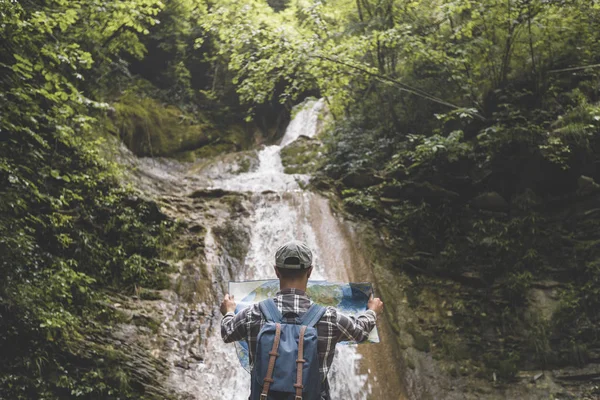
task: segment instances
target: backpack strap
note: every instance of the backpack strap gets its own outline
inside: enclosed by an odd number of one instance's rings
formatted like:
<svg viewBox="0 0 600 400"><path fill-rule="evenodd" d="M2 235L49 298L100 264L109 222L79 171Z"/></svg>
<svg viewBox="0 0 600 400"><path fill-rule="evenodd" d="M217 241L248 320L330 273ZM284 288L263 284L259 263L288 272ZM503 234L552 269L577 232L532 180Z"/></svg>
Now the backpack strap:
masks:
<svg viewBox="0 0 600 400"><path fill-rule="evenodd" d="M276 359L279 355L277 352L279 347L281 331L281 324L276 322L276 332L272 348L269 354L270 358L266 375L263 381L263 388L262 392L260 396L260 400L267 400L270 387L271 384L274 383L273 377L273 373L275 365Z"/></svg>
<svg viewBox="0 0 600 400"><path fill-rule="evenodd" d="M307 312L300 319L301 325L305 325L309 327L314 327L322 317L326 311L326 308L319 305L315 303L313 303Z"/></svg>
<svg viewBox="0 0 600 400"><path fill-rule="evenodd" d="M298 345L298 359L296 360L297 372L297 379L294 385L296 392L295 400L302 400L302 395L304 387L302 383L303 381L303 366L306 361L304 358L304 337L307 327L306 325L302 325L300 329Z"/></svg>
<svg viewBox="0 0 600 400"><path fill-rule="evenodd" d="M262 313L269 322L274 322L278 323L281 322L283 317L281 313L278 309L273 299L270 298L259 303L259 307Z"/></svg>

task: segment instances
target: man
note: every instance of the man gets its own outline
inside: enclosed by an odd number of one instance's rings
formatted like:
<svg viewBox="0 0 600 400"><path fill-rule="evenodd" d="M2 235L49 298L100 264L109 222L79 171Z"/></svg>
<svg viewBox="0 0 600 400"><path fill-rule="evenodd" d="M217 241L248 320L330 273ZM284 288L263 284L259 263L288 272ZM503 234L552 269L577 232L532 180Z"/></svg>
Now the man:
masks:
<svg viewBox="0 0 600 400"><path fill-rule="evenodd" d="M375 326L377 315L383 311L383 302L378 298L371 298L368 303L368 310L356 317L349 317L340 313L333 307L327 307L323 316L316 325L318 340L319 371L323 388L321 396L323 400L330 399L327 375L332 363L336 344L341 341L352 341L361 342L367 339L368 335ZM281 314L293 313L301 317L310 307L312 302L306 294L307 284L313 269L312 264L312 252L304 243L297 241L291 241L281 246L277 251L275 257L275 272L280 282L280 290L273 299ZM236 306L233 296L226 295L219 309L224 316L221 322L221 334L225 343L246 340L249 346L251 364L255 358L257 345L256 341L259 332L266 321L257 304L243 309L236 316L234 313Z"/></svg>

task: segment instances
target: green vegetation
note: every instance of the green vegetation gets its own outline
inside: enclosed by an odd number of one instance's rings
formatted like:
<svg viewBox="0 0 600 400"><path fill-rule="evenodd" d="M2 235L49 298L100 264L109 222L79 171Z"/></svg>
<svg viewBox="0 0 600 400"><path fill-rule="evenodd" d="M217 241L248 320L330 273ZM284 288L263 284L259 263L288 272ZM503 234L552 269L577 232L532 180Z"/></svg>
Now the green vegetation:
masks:
<svg viewBox="0 0 600 400"><path fill-rule="evenodd" d="M323 146L317 141L301 137L285 147L281 151L281 157L285 172L289 174L311 174L316 172L322 165L324 161L322 156Z"/></svg>
<svg viewBox="0 0 600 400"><path fill-rule="evenodd" d="M208 122L198 123L189 116L174 106L163 106L154 99L126 93L119 101L114 104L116 115L114 123L115 134L138 156L164 156L171 155L184 151L198 148L209 143L214 130Z"/></svg>
<svg viewBox="0 0 600 400"><path fill-rule="evenodd" d="M92 135L97 126L95 121L109 105L89 98L95 87L92 82L110 71L121 55L141 56L144 49L137 36L152 25L161 3L150 1L109 3L101 13L93 2L52 1L41 3L0 2L0 44L0 115L0 351L3 355L0 370L0 397L7 399L124 398L165 398L166 393L151 393L144 388L160 378L160 365L144 377L136 372L136 357L144 357L144 351L134 354L116 346L111 338L113 327L121 317L110 301L113 293L132 293L136 287L162 287L166 281L166 266L158 261L162 246L169 241L173 230L172 224L153 203L137 197L133 192L118 185L113 169L99 158ZM136 18L123 11L135 11Z"/></svg>
<svg viewBox="0 0 600 400"><path fill-rule="evenodd" d="M110 304L110 295L140 293L152 299L166 282L167 266L157 260L174 233L173 225L153 202L141 199L118 183L114 167L105 163L97 153L96 139L107 131L117 135L138 155L175 156L185 160L210 157L221 152L240 151L281 136L293 105L308 96L325 97L332 119L321 142L302 140L281 153L288 172L318 172L314 185L339 197L346 211L371 222L386 246L383 292L389 295L395 278L406 286L408 306L424 321L405 326L390 311L391 325L398 335L409 334L415 348L461 364L453 373L495 373L506 382L520 369L585 364L600 348L599 184L600 82L600 5L590 1L496 0L484 1L310 0L236 0L0 1L0 320L0 391L2 398L164 398L168 394L145 392L148 383L127 366L132 355L104 340L123 316ZM233 256L243 257L248 234L238 226L224 226L214 232ZM187 277L206 277L205 268L186 265L178 291L189 302L207 287L188 283ZM251 169L254 163L249 157L239 169ZM156 331L156 320L139 321ZM243 208L233 196L232 208Z"/></svg>

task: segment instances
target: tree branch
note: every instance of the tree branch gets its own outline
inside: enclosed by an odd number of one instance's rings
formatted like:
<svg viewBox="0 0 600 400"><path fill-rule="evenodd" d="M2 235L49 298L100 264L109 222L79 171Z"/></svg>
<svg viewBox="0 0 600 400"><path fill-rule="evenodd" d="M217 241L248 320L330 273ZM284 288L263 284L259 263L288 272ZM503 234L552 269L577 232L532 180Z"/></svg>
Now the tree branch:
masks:
<svg viewBox="0 0 600 400"><path fill-rule="evenodd" d="M590 68L596 68L600 67L600 64L592 64L594 65L590 65L577 67L568 68L553 70L548 71L548 73L556 73L572 71L582 70Z"/></svg>
<svg viewBox="0 0 600 400"><path fill-rule="evenodd" d="M346 62L320 55L312 55L312 57L321 59L336 63L357 70L382 81L392 83L398 86L402 90L412 94L442 105L455 109L465 109L461 107L446 101L428 93L420 89L416 88L392 78L376 73L370 71L363 67L350 64ZM467 110L466 112L484 121L486 120L483 116L478 113L469 111Z"/></svg>

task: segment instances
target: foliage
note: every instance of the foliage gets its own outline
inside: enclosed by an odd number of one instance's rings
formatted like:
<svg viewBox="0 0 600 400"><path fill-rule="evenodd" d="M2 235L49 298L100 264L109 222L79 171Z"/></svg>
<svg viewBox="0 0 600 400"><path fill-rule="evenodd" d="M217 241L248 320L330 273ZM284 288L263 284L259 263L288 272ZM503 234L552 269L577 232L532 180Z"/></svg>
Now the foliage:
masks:
<svg viewBox="0 0 600 400"><path fill-rule="evenodd" d="M90 135L97 127L96 120L109 106L88 97L95 93L103 93L103 83L115 78L114 71L119 66L123 56L142 57L145 49L139 39L153 23L163 4L153 0L127 0L112 2L54 0L45 2L0 2L0 49L0 100L0 339L3 362L0 368L0 392L2 398L19 399L44 398L142 398L143 389L130 370L123 369L129 355L91 338L101 332L103 336L118 317L106 306L106 293L110 291L131 291L137 286L163 286L166 278L164 265L158 261L161 247L170 237L170 223L154 204L137 198L131 191L118 186L112 167L101 161Z"/></svg>
<svg viewBox="0 0 600 400"><path fill-rule="evenodd" d="M165 270L156 258L170 235L169 223L154 204L135 198L129 190L118 187L111 167L100 161L92 137L102 121L140 155L170 155L187 150L181 157L204 157L223 150L239 150L249 144L254 126L241 124L242 114L263 129L263 137L273 139L285 124L290 107L305 95L324 97L335 120L324 140L327 156L321 171L335 181L347 210L375 221L398 250L399 269L424 277L419 285L446 280L459 283L467 292L457 297L453 321L469 346L448 346L446 335L414 333L423 351L434 349L430 341L442 343L449 355L463 348L507 380L525 363L582 362L588 347L597 346L599 262L596 211L584 203L597 192L599 123L600 4L588 1L498 0L422 0L407 2L395 0L268 0L122 0L109 2L52 0L20 2L0 1L0 201L0 347L5 361L0 369L0 388L8 398L139 398L143 394L126 370L113 367L127 358L105 346L92 349L105 363L95 363L81 347L88 328L97 333L99 324L111 325L115 318L102 303L104 291L129 291L138 286L161 286ZM537 281L547 279L564 281L559 309L552 321L527 321L528 292ZM366 188L344 187L344 177L365 171L385 182ZM283 156L303 162L301 152L291 146ZM573 216L560 204L566 199L574 205ZM213 139L213 129L235 126ZM308 145L308 154L323 151ZM151 84L140 90L139 81Z"/></svg>
<svg viewBox="0 0 600 400"><path fill-rule="evenodd" d="M160 104L155 100L149 97L145 97L139 94L126 93L114 104L115 116L113 125L117 135L137 156L166 156L201 147L210 142L213 136L217 136L214 129L209 121L198 121L190 115L174 106Z"/></svg>

